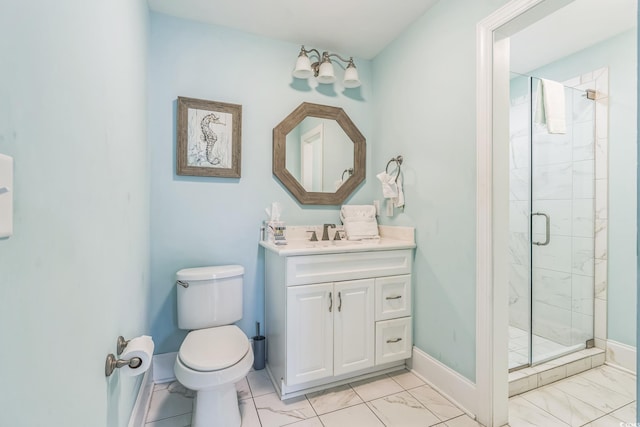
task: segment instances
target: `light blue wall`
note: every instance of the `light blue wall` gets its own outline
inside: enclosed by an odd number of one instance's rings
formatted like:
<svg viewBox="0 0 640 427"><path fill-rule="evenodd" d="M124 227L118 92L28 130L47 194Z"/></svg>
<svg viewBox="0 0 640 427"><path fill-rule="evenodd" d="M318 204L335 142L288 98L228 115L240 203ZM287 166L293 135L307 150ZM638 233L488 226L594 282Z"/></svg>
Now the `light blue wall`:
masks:
<svg viewBox="0 0 640 427"><path fill-rule="evenodd" d="M636 314L636 242L629 237L637 233L636 188L637 165L636 160L637 140L636 125L637 103L637 83L636 30L630 30L563 59L531 72L534 76L562 81L600 68L608 66L610 90L609 105L609 233L607 262L608 266L608 287L607 291L608 305L607 316L608 338L632 346L636 346L636 333L634 325Z"/></svg>
<svg viewBox="0 0 640 427"><path fill-rule="evenodd" d="M415 261L414 338L416 346L470 379L475 381L475 330L476 304L475 300L476 144L475 76L476 58L476 24L504 4L505 0L450 0L439 2L373 60L376 125L374 129L378 143L373 153L373 162L379 170L390 158L400 154L404 156L403 170L405 183L406 209L391 220L382 221L396 225L412 225L416 227L417 247Z"/></svg>
<svg viewBox="0 0 640 427"><path fill-rule="evenodd" d="M0 241L0 358L1 371L0 416L1 426L126 426L141 378L124 378L117 374L105 380L104 363L107 354L115 351L117 335L129 337L149 333L147 322L149 283L149 194L146 122L146 64L148 13L144 0L114 0L103 2L2 1L0 20L0 152L15 157L14 236Z"/></svg>
<svg viewBox="0 0 640 427"><path fill-rule="evenodd" d="M273 201L282 202L283 218L288 224L315 224L339 221L339 207L300 206L272 174L272 129L303 101L342 107L367 139L367 180L347 203L371 203L373 195L372 148L381 140L373 135L372 80L369 61L356 60L362 81L367 83L360 88L342 93L339 83L317 89L294 80L291 74L300 46L274 41L221 27L197 23L152 13L151 22L149 68L149 136L151 147L151 277L152 286L150 317L157 353L177 351L185 332L177 329L175 287L175 272L181 268L207 265L240 264L245 267L244 288L244 317L238 324L250 336L254 335L255 321L263 321L263 255L258 245L260 223L266 217L264 210ZM181 96L241 104L243 108L242 139L242 178L233 179L175 176L176 97ZM335 86L336 93L326 92Z"/></svg>

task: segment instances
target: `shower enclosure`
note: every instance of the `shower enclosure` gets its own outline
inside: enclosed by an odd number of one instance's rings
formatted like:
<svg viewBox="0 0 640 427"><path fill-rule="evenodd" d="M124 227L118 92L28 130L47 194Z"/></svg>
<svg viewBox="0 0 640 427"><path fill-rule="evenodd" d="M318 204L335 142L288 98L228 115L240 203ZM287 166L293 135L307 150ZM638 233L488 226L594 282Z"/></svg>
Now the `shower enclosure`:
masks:
<svg viewBox="0 0 640 427"><path fill-rule="evenodd" d="M509 296L509 369L513 370L541 363L593 345L595 197L595 107L591 92L565 87L566 121L566 134L550 134L545 126L534 122L541 79L511 73L510 145Z"/></svg>

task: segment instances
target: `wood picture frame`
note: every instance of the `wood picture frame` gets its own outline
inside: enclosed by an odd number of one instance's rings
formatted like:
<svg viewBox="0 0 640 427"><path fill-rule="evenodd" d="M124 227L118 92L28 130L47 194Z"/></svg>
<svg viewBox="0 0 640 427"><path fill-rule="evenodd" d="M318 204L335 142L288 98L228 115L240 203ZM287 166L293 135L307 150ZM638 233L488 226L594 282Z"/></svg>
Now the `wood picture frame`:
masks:
<svg viewBox="0 0 640 427"><path fill-rule="evenodd" d="M273 174L302 205L340 205L348 198L365 179L366 171L366 139L342 108L304 102L273 129L273 147L272 168ZM287 149L286 151L287 134L291 131L307 117L314 117L336 121L353 144L353 155L354 163L350 175L340 187L334 192L317 192L307 191L286 167Z"/></svg>
<svg viewBox="0 0 640 427"><path fill-rule="evenodd" d="M177 175L237 178L241 177L241 133L242 105L182 97L177 98Z"/></svg>

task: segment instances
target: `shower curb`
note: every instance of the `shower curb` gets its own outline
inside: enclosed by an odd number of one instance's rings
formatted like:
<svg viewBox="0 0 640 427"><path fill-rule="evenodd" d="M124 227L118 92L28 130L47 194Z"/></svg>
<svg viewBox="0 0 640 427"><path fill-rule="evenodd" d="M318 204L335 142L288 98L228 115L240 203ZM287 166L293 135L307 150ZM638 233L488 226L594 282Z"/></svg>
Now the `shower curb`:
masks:
<svg viewBox="0 0 640 427"><path fill-rule="evenodd" d="M535 366L522 369L509 374L509 397L524 393L532 390L602 365L605 363L605 350L597 348L592 348L579 351Z"/></svg>

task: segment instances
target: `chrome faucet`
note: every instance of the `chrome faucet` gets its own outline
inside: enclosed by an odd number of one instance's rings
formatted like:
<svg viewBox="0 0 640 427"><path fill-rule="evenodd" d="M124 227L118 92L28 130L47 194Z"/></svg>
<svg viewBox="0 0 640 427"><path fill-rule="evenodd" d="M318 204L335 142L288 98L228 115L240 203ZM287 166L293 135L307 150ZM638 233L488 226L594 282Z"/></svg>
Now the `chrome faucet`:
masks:
<svg viewBox="0 0 640 427"><path fill-rule="evenodd" d="M324 241L326 240L330 240L329 237L328 232L328 228L336 228L336 225L334 224L324 224L323 227L323 232L322 239L320 239Z"/></svg>

